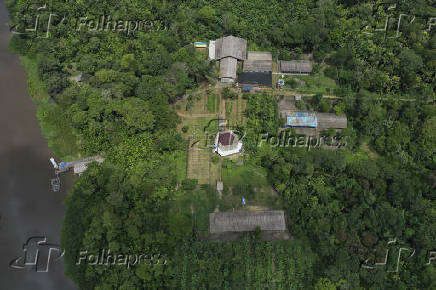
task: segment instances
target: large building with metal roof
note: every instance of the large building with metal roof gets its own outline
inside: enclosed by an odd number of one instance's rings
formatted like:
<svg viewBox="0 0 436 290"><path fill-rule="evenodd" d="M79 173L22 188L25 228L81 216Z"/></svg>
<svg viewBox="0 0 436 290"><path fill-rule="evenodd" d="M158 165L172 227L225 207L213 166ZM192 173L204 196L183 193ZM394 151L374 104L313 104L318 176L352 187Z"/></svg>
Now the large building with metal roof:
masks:
<svg viewBox="0 0 436 290"><path fill-rule="evenodd" d="M246 60L247 54L247 41L244 39L232 36L227 36L218 39L214 41L210 41L209 50L209 59L214 60L218 60L220 63L220 78L221 82L235 82L237 75L237 69L238 61L242 61Z"/></svg>
<svg viewBox="0 0 436 290"><path fill-rule="evenodd" d="M301 112L290 111L286 112L281 112L281 116L286 118L285 128L316 128L317 130L332 129L343 129L347 128L347 119L346 115L341 115L339 116L333 113L327 113L311 112L313 113L305 112Z"/></svg>
<svg viewBox="0 0 436 290"><path fill-rule="evenodd" d="M230 57L234 58L238 60L246 60L247 54L247 41L241 38L233 36L227 36L217 39L215 42L215 60L219 60L223 58Z"/></svg>

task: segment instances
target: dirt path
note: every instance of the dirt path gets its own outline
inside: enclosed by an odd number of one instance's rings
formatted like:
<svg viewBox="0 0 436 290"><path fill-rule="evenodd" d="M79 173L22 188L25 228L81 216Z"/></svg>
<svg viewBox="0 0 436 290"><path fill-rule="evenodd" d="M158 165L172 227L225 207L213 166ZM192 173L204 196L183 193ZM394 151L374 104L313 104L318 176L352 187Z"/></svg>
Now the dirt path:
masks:
<svg viewBox="0 0 436 290"><path fill-rule="evenodd" d="M224 119L226 119L226 100L222 97L221 96L220 111L220 115L223 116Z"/></svg>
<svg viewBox="0 0 436 290"><path fill-rule="evenodd" d="M211 114L213 113L207 114L192 114L188 115L178 112L177 111L177 115L184 118L193 118L210 117L218 117L218 115L216 114Z"/></svg>
<svg viewBox="0 0 436 290"><path fill-rule="evenodd" d="M310 97L316 95L313 93L300 93L296 91L282 90L273 90L274 93L280 95L292 96L293 95L298 94L304 97ZM385 98L379 97L381 98L377 98L377 100L383 100L381 101L392 100L397 100L405 102L415 102L416 100L417 99L398 98L399 99L391 98ZM342 97L333 95L324 95L323 93L323 98L330 99L342 99Z"/></svg>

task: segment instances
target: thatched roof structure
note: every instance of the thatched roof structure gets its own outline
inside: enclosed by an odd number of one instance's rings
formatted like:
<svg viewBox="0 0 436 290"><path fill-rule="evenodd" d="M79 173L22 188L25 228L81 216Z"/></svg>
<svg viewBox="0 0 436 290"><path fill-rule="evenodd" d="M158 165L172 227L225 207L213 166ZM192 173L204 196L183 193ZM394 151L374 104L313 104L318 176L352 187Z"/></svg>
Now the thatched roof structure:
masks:
<svg viewBox="0 0 436 290"><path fill-rule="evenodd" d="M232 36L225 36L227 37L220 38L215 41L215 59L219 60L223 58L230 57L235 58L239 60L245 60L247 51L247 41L244 39Z"/></svg>
<svg viewBox="0 0 436 290"><path fill-rule="evenodd" d="M244 64L243 68L244 72L271 72L272 70L272 54L269 52L256 52L252 51L254 52L248 52L247 60L244 63Z"/></svg>
<svg viewBox="0 0 436 290"><path fill-rule="evenodd" d="M209 215L210 229L209 227L210 233L239 232L253 231L258 227L264 231L285 231L286 227L284 213L283 211L258 211L254 212L248 211L237 211L235 212L224 212L212 213Z"/></svg>
<svg viewBox="0 0 436 290"><path fill-rule="evenodd" d="M310 74L312 71L312 62L307 60L302 60L284 61L282 60L278 62L278 72L282 73L303 74Z"/></svg>

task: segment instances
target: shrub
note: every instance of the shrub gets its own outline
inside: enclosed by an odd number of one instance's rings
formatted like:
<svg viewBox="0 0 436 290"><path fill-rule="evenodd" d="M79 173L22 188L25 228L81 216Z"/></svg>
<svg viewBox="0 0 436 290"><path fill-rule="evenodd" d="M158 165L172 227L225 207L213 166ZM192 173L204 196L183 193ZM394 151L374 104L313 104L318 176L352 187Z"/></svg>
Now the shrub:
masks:
<svg viewBox="0 0 436 290"><path fill-rule="evenodd" d="M237 94L232 92L230 88L226 87L227 88L224 88L222 92L224 100L225 99L233 99L231 100L237 99L238 95Z"/></svg>
<svg viewBox="0 0 436 290"><path fill-rule="evenodd" d="M330 103L328 101L324 100L323 100L319 103L319 107L318 105L320 111L323 112L328 112L330 109Z"/></svg>
<svg viewBox="0 0 436 290"><path fill-rule="evenodd" d="M182 188L185 190L194 190L196 187L198 183L198 180L196 179L186 179L182 181Z"/></svg>
<svg viewBox="0 0 436 290"><path fill-rule="evenodd" d="M296 80L292 78L293 79L288 80L287 85L288 83L288 86L294 89L298 87L299 85L299 84Z"/></svg>
<svg viewBox="0 0 436 290"><path fill-rule="evenodd" d="M296 102L296 106L299 110L303 110L304 108L304 106L305 104L303 100L299 100L297 101Z"/></svg>
<svg viewBox="0 0 436 290"><path fill-rule="evenodd" d="M212 163L217 164L219 161L219 157L217 155L213 155L211 158Z"/></svg>
<svg viewBox="0 0 436 290"><path fill-rule="evenodd" d="M336 67L332 66L328 66L324 71L324 75L328 77L333 79L337 79L337 71Z"/></svg>

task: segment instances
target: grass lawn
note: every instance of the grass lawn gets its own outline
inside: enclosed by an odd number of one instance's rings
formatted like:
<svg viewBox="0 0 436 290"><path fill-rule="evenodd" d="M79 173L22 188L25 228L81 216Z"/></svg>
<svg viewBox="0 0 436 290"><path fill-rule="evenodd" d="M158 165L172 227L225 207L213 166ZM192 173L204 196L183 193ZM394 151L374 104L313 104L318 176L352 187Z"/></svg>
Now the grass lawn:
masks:
<svg viewBox="0 0 436 290"><path fill-rule="evenodd" d="M207 108L209 113L215 113L216 111L216 104L217 96L215 94L211 94L207 96Z"/></svg>
<svg viewBox="0 0 436 290"><path fill-rule="evenodd" d="M218 177L219 171L218 165L211 162L211 155L212 148L216 134L218 131L218 121L216 117L182 117L182 122L178 127L179 130L184 138L190 140L189 151L189 159L185 161L185 168L187 163L187 170L184 170L186 176L190 179L197 179L199 184L215 184ZM183 132L182 128L187 128L187 132ZM216 102L215 97L213 102Z"/></svg>
<svg viewBox="0 0 436 290"><path fill-rule="evenodd" d="M293 79L297 79L301 80L305 82L305 86L298 85L298 92L303 93L308 93L319 94L317 93L326 94L332 94L337 87L335 80L324 76L323 71L315 74L307 76L302 76L298 75L292 76L285 76L285 86L290 89L289 83Z"/></svg>
<svg viewBox="0 0 436 290"><path fill-rule="evenodd" d="M217 180L219 179L220 171L219 162L212 162L212 156L214 156L214 153L212 153L212 148L214 140L215 135L211 134L209 139L207 143L205 138L191 138L190 143L189 150L189 154L187 162L187 178L192 179L196 179L198 182L198 184L208 184L215 185Z"/></svg>
<svg viewBox="0 0 436 290"><path fill-rule="evenodd" d="M242 209L241 200L243 195L246 199L246 209L279 209L280 207L279 201L276 197L272 188L267 179L267 173L265 169L252 164L248 161L242 165L238 165L236 161L226 160L225 159L222 164L222 180L224 184L223 198L220 202L220 211L224 211L232 209Z"/></svg>
<svg viewBox="0 0 436 290"><path fill-rule="evenodd" d="M365 139L357 152L348 151L347 149L346 153L346 157L347 163L351 163L360 159L361 160L366 160L370 159L374 160L378 158L378 153L371 149L368 143L369 143L369 138L366 138L366 141Z"/></svg>
<svg viewBox="0 0 436 290"><path fill-rule="evenodd" d="M201 94L192 95L192 96L189 100L189 97L187 101L187 106L185 106L185 111L188 105L189 109L186 111L192 114L195 114L208 113L207 110L207 106L206 99L205 95L201 93ZM188 104L190 101L191 105L189 106Z"/></svg>
<svg viewBox="0 0 436 290"><path fill-rule="evenodd" d="M175 105L176 111L183 114L187 115L194 114L213 114L219 112L219 105L220 99L218 95L219 92L216 90L208 90L204 91L199 91L191 93L187 98L183 100L179 100Z"/></svg>
<svg viewBox="0 0 436 290"><path fill-rule="evenodd" d="M186 179L186 152L184 151L177 151L173 153L168 157L170 163L174 163L175 165L173 169L172 167L173 172L176 176L177 182L179 183L185 179Z"/></svg>
<svg viewBox="0 0 436 290"><path fill-rule="evenodd" d="M196 179L198 182L198 184L214 184L217 178L216 173L211 166L212 165L211 160L211 150L207 149L201 149L195 146L189 148L189 155L187 167L187 179Z"/></svg>
<svg viewBox="0 0 436 290"><path fill-rule="evenodd" d="M267 210L282 209L279 199L275 194L266 177L266 170L262 168L249 163L238 165L237 163L227 159L222 159L222 179L224 184L224 188L221 198L217 192L214 184L204 184L199 186L194 190L180 190L177 195L172 207L172 211L194 220L194 214L198 230L207 232L209 223L209 213L215 212L217 209L221 212L235 210ZM242 195L246 198L246 205L242 207L241 202Z"/></svg>
<svg viewBox="0 0 436 290"><path fill-rule="evenodd" d="M199 135L204 134L204 130L206 127L207 132L217 132L218 128L218 122L215 120L218 118L212 117L199 117L195 118L182 118L182 122L179 126L179 130L185 126L189 127L186 133L182 132L182 136L186 137L185 138L189 137L193 137L195 132L196 137L197 136L201 136Z"/></svg>
<svg viewBox="0 0 436 290"><path fill-rule="evenodd" d="M196 223L197 229L200 231L208 231L209 225L209 213L213 213L218 203L219 197L214 187L207 185L200 185L197 189L193 190L180 191L178 195L172 205L172 211L178 214L183 215L192 219L192 223Z"/></svg>

